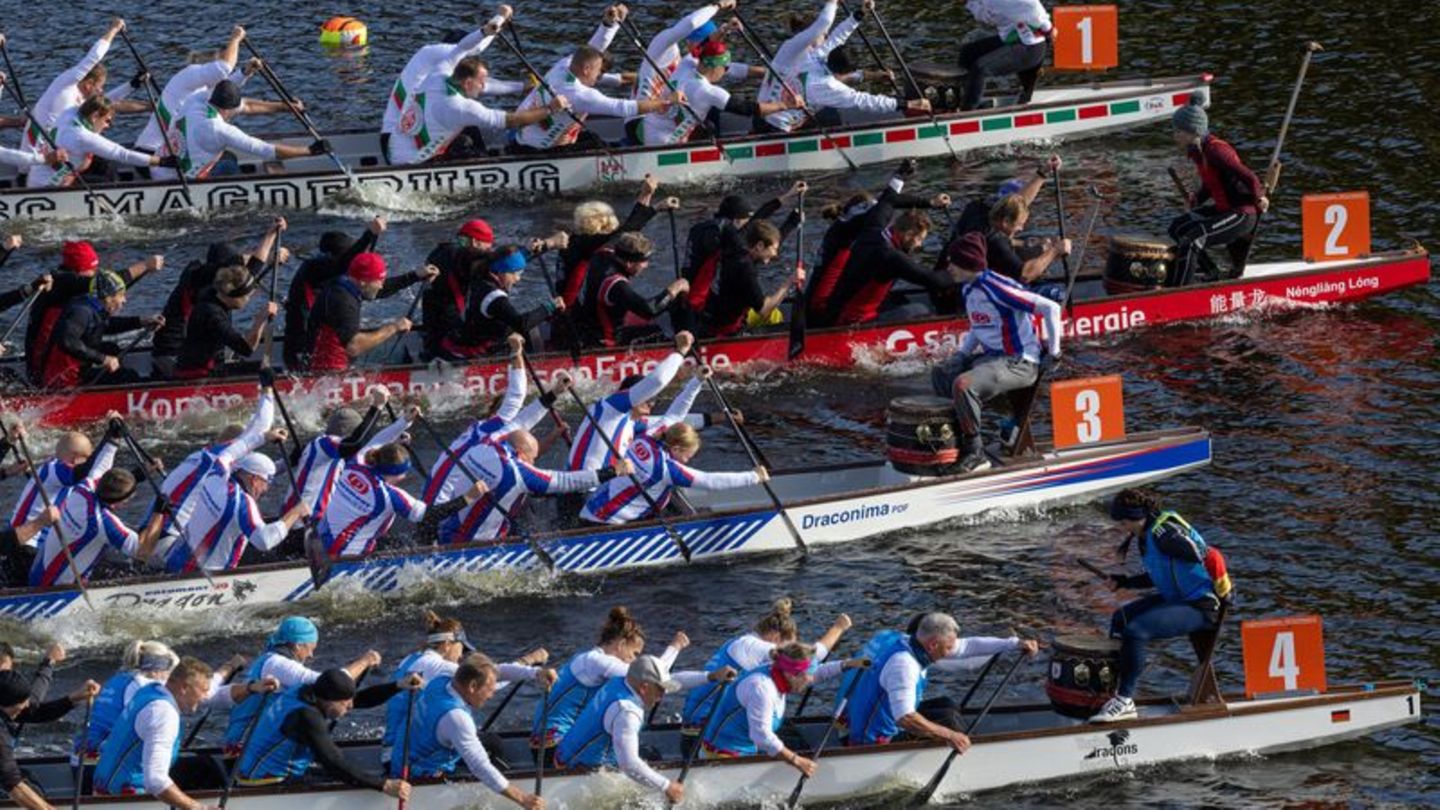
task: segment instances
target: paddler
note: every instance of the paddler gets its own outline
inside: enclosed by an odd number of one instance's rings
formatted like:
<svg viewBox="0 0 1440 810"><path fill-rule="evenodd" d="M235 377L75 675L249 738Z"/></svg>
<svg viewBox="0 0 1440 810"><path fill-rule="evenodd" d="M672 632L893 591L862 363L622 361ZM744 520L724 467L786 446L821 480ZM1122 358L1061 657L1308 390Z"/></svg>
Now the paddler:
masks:
<svg viewBox="0 0 1440 810"><path fill-rule="evenodd" d="M650 416L654 400L674 378L694 344L694 336L682 330L674 338L675 350L668 355L646 375L632 375L623 380L617 392L596 401L590 408L590 417L583 420L569 457L568 468L572 470L600 470L617 460L609 445L594 433L597 428L610 437L616 451L623 454L633 439L639 421Z"/></svg>
<svg viewBox="0 0 1440 810"><path fill-rule="evenodd" d="M378 215L369 222L364 233L357 239L338 231L328 231L322 234L316 254L304 260L291 278L285 303L284 363L287 368L298 369L302 367L302 355L308 344L309 317L319 294L329 282L344 275L353 260L363 253L373 250L377 239L387 228L387 221ZM437 264L428 258L426 264Z"/></svg>
<svg viewBox="0 0 1440 810"><path fill-rule="evenodd" d="M1216 629L1222 601L1231 599L1231 584L1221 552L1206 543L1202 535L1173 510L1165 510L1157 493L1144 489L1126 489L1114 495L1109 514L1127 534L1121 554L1127 553L1132 539L1137 539L1143 573L1137 575L1109 574L1112 590L1154 588L1155 592L1125 604L1111 616L1110 636L1121 640L1118 687L1116 692L1089 721L1093 723L1117 722L1137 717L1134 694L1144 668L1147 643Z"/></svg>
<svg viewBox="0 0 1440 810"><path fill-rule="evenodd" d="M653 252L653 242L641 233L623 233L606 248L595 254L575 315L575 320L586 345L616 347L663 340L664 334L656 319L667 311L675 300L689 291L689 282L682 278L673 280L660 293L647 297L636 290L631 282L648 268Z"/></svg>
<svg viewBox="0 0 1440 810"><path fill-rule="evenodd" d="M722 40L705 41L695 52L693 67L687 63L684 69L675 73L674 82L678 90L687 100L691 110L676 107L667 113L653 113L628 123L627 132L631 139L647 146L683 143L696 138L703 139L713 132L718 132L721 113L730 113L752 119L802 107L802 101L788 92L779 100L771 102L757 102L738 98L718 85L732 71L732 54Z"/></svg>
<svg viewBox="0 0 1440 810"><path fill-rule="evenodd" d="M1055 30L1049 15L1040 0L967 0L966 7L981 27L995 32L961 46L959 57L959 66L967 72L961 110L973 110L981 105L987 78L1015 74L1021 84L1016 103L1022 105L1030 103Z"/></svg>
<svg viewBox="0 0 1440 810"><path fill-rule="evenodd" d="M254 728L254 732L235 766L238 770L237 784L244 786L276 785L301 780L313 764L318 764L328 777L356 787L368 788L405 801L410 797L410 783L401 779L376 777L352 764L333 740L330 723L344 717L354 708L365 709L382 705L402 690L419 689L423 683L419 675L408 675L400 680L357 689L356 679L343 669L329 669L311 683L285 689L269 701Z"/></svg>
<svg viewBox="0 0 1440 810"><path fill-rule="evenodd" d="M429 688L440 677L454 677L463 660L477 652L459 620L441 616L428 609L425 613L426 632L424 647L401 660L395 670L396 678L418 673ZM547 686L555 681L555 671L540 668L548 659L548 651L538 647L512 663L495 665L500 683L493 684L495 689L504 689L506 681L536 681ZM407 713L408 695L401 694L392 697L386 706L386 720L382 743L382 762L387 762L393 757L393 748L402 742ZM424 694L417 696L417 718L421 701Z"/></svg>
<svg viewBox="0 0 1440 810"><path fill-rule="evenodd" d="M643 652L646 638L643 628L626 607L616 606L610 610L600 632L596 646L574 655L560 668L558 680L548 693L542 705L537 705L532 726L530 747L544 757L547 765L553 761L555 745L571 730L580 714L607 681L626 675L629 666ZM668 667L691 642L683 632L677 632L658 660Z"/></svg>
<svg viewBox="0 0 1440 810"><path fill-rule="evenodd" d="M76 431L63 432L56 441L54 457L40 463L36 472L46 495L53 505L61 488L72 486L87 475L89 471L88 462L94 451L93 443L86 434ZM21 525L34 519L43 511L44 501L32 478L27 478L8 523L10 527L18 529ZM12 436L16 440L27 432L22 422L17 422L8 428Z"/></svg>
<svg viewBox="0 0 1440 810"><path fill-rule="evenodd" d="M56 170L70 159L68 153L63 149L46 154L36 151L0 146L0 164L14 167L23 175L33 167L48 164ZM3 97L4 90L8 77L0 71L0 97ZM15 127L25 127L28 123L23 118L16 120ZM0 34L0 44L4 43L5 37Z"/></svg>
<svg viewBox="0 0 1440 810"><path fill-rule="evenodd" d="M163 683L151 683L137 690L101 746L99 759L94 772L94 794L98 796L148 795L170 807L186 810L205 810L210 806L187 795L169 775L181 752L181 715L195 712L203 706L225 707L235 705L237 696L249 695L248 700L260 701L259 694L273 691L278 687L274 679L238 683L222 689L210 666L196 659L187 657L181 659Z"/></svg>
<svg viewBox="0 0 1440 810"><path fill-rule="evenodd" d="M190 64L177 72L166 82L159 95L157 108L134 143L135 150L164 156L170 154L167 132L169 125L193 102L206 97L219 82L234 78L239 57L239 48L246 35L245 29L237 24L232 30L226 44L217 51L191 53Z"/></svg>
<svg viewBox="0 0 1440 810"><path fill-rule="evenodd" d="M1268 210L1270 203L1259 177L1247 167L1232 145L1210 133L1202 94L1195 94L1172 117L1175 142L1195 166L1200 182L1190 197L1188 211L1171 222L1168 233L1176 243L1176 259L1165 286L1184 286L1201 279L1210 280L1224 275L1205 252L1211 248L1232 246L1232 257L1244 254L1239 249L1253 232L1258 216ZM1243 265L1234 263L1230 276L1237 277L1243 273Z"/></svg>
<svg viewBox="0 0 1440 810"><path fill-rule="evenodd" d="M59 517L59 510L53 507L39 511L36 517L17 526L0 525L0 565L3 565L3 575L6 585L10 587L25 587L28 583L28 573L36 552L34 540L42 530L58 521Z"/></svg>
<svg viewBox="0 0 1440 810"><path fill-rule="evenodd" d="M322 673L304 665L315 655L319 640L318 628L310 619L300 616L289 616L282 620L266 642L266 647L247 668L245 678L251 682L273 678L282 690L316 682ZM251 696L238 701L231 711L223 740L226 756L233 756L237 753L247 727L259 708L261 701L259 697ZM343 668L352 678L359 678L364 671L381 663L381 655L373 650L369 650Z"/></svg>
<svg viewBox="0 0 1440 810"><path fill-rule="evenodd" d="M579 303L582 292L586 287L592 263L597 253L626 233L641 233L659 210L651 204L659 183L652 174L646 174L641 183L640 190L625 221L621 222L612 206L604 201L590 200L576 206L572 214L572 232L566 246L559 253L560 264L559 293L566 307L573 312Z"/></svg>
<svg viewBox="0 0 1440 810"><path fill-rule="evenodd" d="M968 737L960 731L959 707L948 697L925 699L924 694L929 670L952 671L979 668L991 655L1020 650L1033 657L1039 650L1038 642L1016 638L960 637L958 623L949 614L934 612L918 617L911 632L888 630L878 633L864 648L860 656L873 662L870 668L847 674L840 694L844 694L852 677L861 679L851 693L845 716L849 745L885 744L905 739L938 739L962 753L971 745Z"/></svg>
<svg viewBox="0 0 1440 810"><path fill-rule="evenodd" d="M136 167L174 167L179 164L174 156L149 154L127 148L103 136L113 123L116 112L114 103L104 96L93 96L77 107L61 112L53 136L57 146L66 151L76 172L83 174L99 174L102 166L104 179L114 182L113 168L115 164ZM36 188L72 186L77 180L67 164L54 169L46 164L30 168L26 187Z"/></svg>
<svg viewBox="0 0 1440 810"><path fill-rule="evenodd" d="M459 61L449 74L434 74L423 82L397 123L397 130L389 145L393 164L407 165L484 157L489 151L482 137L478 140L465 134L468 129L496 131L524 129L554 118L570 107L571 101L566 96L558 96L508 112L491 109L477 100L484 90L489 76L488 66L479 56L467 56Z"/></svg>
<svg viewBox="0 0 1440 810"><path fill-rule="evenodd" d="M12 801L29 810L54 810L42 794L28 783L16 759L14 748L17 729L32 724L48 724L62 719L75 708L94 698L100 692L100 684L88 679L69 694L46 702L43 696L48 690L51 667L43 664L33 680L12 669L0 671L0 713L3 717L4 732L0 732L0 786ZM64 655L61 649L58 657L63 660Z"/></svg>
<svg viewBox="0 0 1440 810"><path fill-rule="evenodd" d="M960 424L962 457L955 466L957 472L968 473L990 469L981 437L982 406L999 395L1033 386L1040 375L1042 352L1053 361L1061 358L1061 305L1028 289L1022 284L985 268L985 246L979 234L971 231L952 244L949 251L950 275L962 286L961 298L970 326L953 356L932 370L932 385L937 395L953 399ZM1009 445L1019 427L1013 424L1002 426L1002 441Z"/></svg>
<svg viewBox="0 0 1440 810"><path fill-rule="evenodd" d="M920 266L913 255L923 244L930 230L930 216L916 209L906 210L893 220L897 197L903 189L904 182L916 172L915 161L907 159L899 167L884 191L866 214L829 302L824 325L852 326L882 320L896 320L928 314L929 306L923 303L910 303L881 312L886 298L897 281L904 280L919 285L934 294L943 294L956 286L947 276ZM943 194L936 197L942 208L949 206L949 196Z"/></svg>
<svg viewBox="0 0 1440 810"><path fill-rule="evenodd" d="M296 504L277 519L267 523L262 516L257 501L264 497L276 472L275 462L262 453L252 452L235 458L244 446L237 442L216 456L215 464L200 483L194 513L165 557L165 568L172 573L189 573L202 567L208 570L228 570L240 566L248 545L260 553L270 551L284 541L292 528L309 514L309 505L303 502Z"/></svg>
<svg viewBox="0 0 1440 810"><path fill-rule="evenodd" d="M1017 251L1017 236L1027 225L1030 211L1029 204L1021 193L1005 195L990 211L990 230L985 234L987 267L997 274L1021 283L1054 300L1064 302L1065 284L1037 284L1045 275L1049 267L1062 257L1070 255L1073 245L1069 238L1046 237L1039 253L1029 260L1023 259ZM1058 166L1058 158L1053 158L1052 166Z"/></svg>
<svg viewBox="0 0 1440 810"><path fill-rule="evenodd" d="M629 664L625 676L610 679L598 690L555 749L555 764L562 768L599 768L605 766L616 768L634 782L661 793L674 805L684 799L684 785L659 774L645 760L640 750L639 737L646 724L647 714L667 695L698 687L707 682L721 682L735 675L735 671L728 667L710 672L686 672L672 673L668 664L655 656L641 655Z"/></svg>
<svg viewBox="0 0 1440 810"><path fill-rule="evenodd" d="M215 84L207 102L196 100L190 103L170 126L167 136L178 161L178 169L191 179L234 175L241 171L236 153L251 155L264 160L287 160L324 154L331 148L326 140L319 139L304 147L262 141L249 135L231 122L242 110L244 98L237 84L227 79ZM152 172L157 179L171 179L174 175L169 170Z"/></svg>
<svg viewBox="0 0 1440 810"><path fill-rule="evenodd" d="M770 476L764 465L747 472L705 472L687 466L702 444L698 433L690 424L680 423L668 427L658 439L642 432L631 442L626 452L627 459L652 500L643 499L630 479L613 479L594 492L581 512L581 519L593 523L618 525L654 517L664 509L676 487L710 490L722 490L756 486L769 481Z"/></svg>
<svg viewBox="0 0 1440 810"><path fill-rule="evenodd" d="M716 15L733 12L737 5L736 0L723 0L719 3L702 6L654 36L645 48L650 60L642 61L637 74L633 96L637 99L655 99L668 95L669 91L665 84L665 77L673 80L685 61L685 57L712 40L723 44L723 34L713 21ZM666 75L662 78L649 66L651 61L660 66Z"/></svg>
<svg viewBox="0 0 1440 810"><path fill-rule="evenodd" d="M232 323L232 314L248 306L258 286L250 271L240 265L231 265L218 272L210 288L202 293L186 323L186 339L176 361L174 380L196 380L216 376L232 376L256 371L262 362L245 360L259 348L266 328L279 312L279 303L271 299L254 316L248 333L241 334ZM234 361L226 362L227 351Z"/></svg>
<svg viewBox="0 0 1440 810"><path fill-rule="evenodd" d="M217 274L222 268L236 266L244 267L251 276L258 277L264 272L281 234L287 230L289 223L282 217L276 217L251 253L243 254L228 240L209 244L204 259L193 261L185 266L170 293L162 311L167 323L155 335L152 345L152 363L155 377L173 378L175 361L186 343L188 320L202 294L213 285ZM277 257L278 264L283 265L289 261L290 251L282 246Z"/></svg>
<svg viewBox="0 0 1440 810"><path fill-rule="evenodd" d="M545 800L509 781L493 763L479 735L473 713L495 694L500 686L499 668L491 659L479 652L466 657L451 674L440 675L427 683L414 708L413 729L409 731L409 757L391 756L389 769L392 778L402 776L407 762L411 777L445 779L453 776L459 761L463 759L471 774L489 789L528 810L544 810Z"/></svg>
<svg viewBox="0 0 1440 810"><path fill-rule="evenodd" d="M75 584L75 572L86 578L101 560L106 545L130 559L142 560L149 557L162 529L162 515L153 515L140 533L133 531L114 513L137 492L136 477L128 470L112 468L118 444L122 439L121 425L112 413L110 426L85 475L74 485L60 489L53 502L60 512L60 520L55 526L47 527L36 539L37 551L28 582L31 587L49 587ZM62 536L69 549L69 556L61 549Z"/></svg>
<svg viewBox="0 0 1440 810"><path fill-rule="evenodd" d="M54 279L51 274L46 273L27 283L6 292L0 294L0 313L14 306L21 304L37 293L43 294L53 288ZM0 357L6 353L6 347L0 343Z"/></svg>
<svg viewBox="0 0 1440 810"><path fill-rule="evenodd" d="M567 100L574 116L581 121L591 114L627 119L656 112L668 111L676 103L673 98L618 99L607 96L595 87L604 70L604 55L628 12L623 4L606 7L603 20L588 44L554 62L539 85L522 102L516 112L550 107L553 102L548 88ZM520 154L594 148L602 145L594 135L566 115L547 115L537 122L510 132L510 152Z"/></svg>
<svg viewBox="0 0 1440 810"><path fill-rule="evenodd" d="M508 335L524 335L539 343L539 328L558 312L564 312L564 298L543 299L533 307L522 313L510 299L510 293L521 280L532 255L518 245L505 245L494 250L483 262L483 267L472 267L471 273L476 277L471 286L466 316L459 335L454 337L448 353L462 359L494 354L496 350L504 346ZM562 232L556 243L563 247L567 236ZM534 240L532 247L548 245L544 240Z"/></svg>
<svg viewBox="0 0 1440 810"><path fill-rule="evenodd" d="M111 385L139 382L139 372L120 366L120 349L104 341L105 336L144 328L153 331L163 326L164 316L117 317L127 300L127 282L120 274L110 271L101 271L94 276L90 294L76 299L66 306L55 325L41 363L41 382L45 388L71 388L82 385L100 384Z"/></svg>
<svg viewBox="0 0 1440 810"><path fill-rule="evenodd" d="M471 297L473 279L480 274L476 270L494 249L494 231L486 220L474 219L463 223L450 241L438 244L426 257L426 263L439 269L440 275L423 291L421 309L424 328L422 357L427 360L439 357L448 360L460 359L461 347L455 344L454 338L460 332Z"/></svg>
<svg viewBox="0 0 1440 810"><path fill-rule="evenodd" d="M731 638L724 642L706 662L705 670L713 670L728 665L740 672L748 672L766 664L780 645L790 644L799 640L799 629L792 615L793 602L786 597L774 601L770 611L758 620L751 631ZM718 696L700 691L687 696L682 714L682 732L686 735L685 744L690 745L700 730L699 726L709 717ZM823 661L841 637L853 624L848 614L840 613L812 648L815 661Z"/></svg>
<svg viewBox="0 0 1440 810"><path fill-rule="evenodd" d="M407 317L396 318L379 328L366 330L360 327L361 302L391 295L413 284L432 280L440 274L437 268L427 265L424 269L388 280L386 263L378 253L362 253L351 261L346 274L329 283L318 295L308 320L308 350L303 353L300 369L315 372L341 372L349 368L351 360L378 348L394 337L408 333L413 325Z"/></svg>
<svg viewBox="0 0 1440 810"><path fill-rule="evenodd" d="M25 334L26 370L32 383L40 386L42 379L41 366L45 358L57 321L67 305L74 299L89 294L101 262L98 253L89 241L66 241L61 247L61 266L53 276L53 284L50 290L42 294L32 307ZM145 276L164 268L164 256L153 255L118 272L129 288Z"/></svg>
<svg viewBox="0 0 1440 810"><path fill-rule="evenodd" d="M408 101L430 76L436 74L449 75L461 59L473 55L478 55L488 47L504 25L514 15L511 6L501 4L491 18L480 28L468 33L462 31L447 35L444 42L424 45L412 55L397 78L385 102L381 128L381 148L386 160L390 160L390 145Z"/></svg>
<svg viewBox="0 0 1440 810"><path fill-rule="evenodd" d="M291 458L300 492L292 487L286 494L283 508L287 510L302 501L309 505L311 517L318 521L327 510L340 472L359 454L371 447L390 443L400 438L405 426L397 421L372 437L381 409L389 402L389 392L382 386L374 386L368 393L368 408L364 416L346 405L336 409L327 416L324 430L302 449L297 459Z"/></svg>
<svg viewBox="0 0 1440 810"><path fill-rule="evenodd" d="M781 245L801 222L797 210L778 228L767 221L753 221L741 232L731 232L723 245L717 288L709 301L706 320L709 335L729 337L743 333L751 321L767 324L779 319L778 308L792 291L803 288L806 275L803 266L798 266L783 278L767 296L759 281L759 269L773 262L779 255Z"/></svg>
<svg viewBox="0 0 1440 810"><path fill-rule="evenodd" d="M742 232L745 226L752 221L769 221L788 203L795 200L809 188L805 181L797 181L781 195L768 200L757 209L753 209L745 197L732 194L722 198L714 216L693 224L687 234L687 262L682 275L689 283L689 289L683 299L684 307L677 309L689 323L677 328L691 328L698 325L698 321L705 311L719 275L722 247L733 239L729 234Z"/></svg>
<svg viewBox="0 0 1440 810"><path fill-rule="evenodd" d="M6 263L16 250L17 250L23 245L23 237L17 233L13 233L0 238L0 268ZM0 77L3 77L3 73L0 73ZM1 82L0 86L4 86Z"/></svg>

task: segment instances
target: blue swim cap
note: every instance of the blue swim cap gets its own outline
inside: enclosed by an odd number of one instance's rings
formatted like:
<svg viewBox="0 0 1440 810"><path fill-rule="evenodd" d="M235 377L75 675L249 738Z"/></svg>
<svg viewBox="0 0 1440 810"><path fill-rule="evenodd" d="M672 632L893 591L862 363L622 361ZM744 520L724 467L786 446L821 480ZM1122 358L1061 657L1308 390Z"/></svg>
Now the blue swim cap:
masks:
<svg viewBox="0 0 1440 810"><path fill-rule="evenodd" d="M318 628L310 619L299 616L290 616L283 620L269 639L268 645L272 647L288 644L318 643Z"/></svg>
<svg viewBox="0 0 1440 810"><path fill-rule="evenodd" d="M701 43L707 39L718 30L716 24L712 21L708 21L688 35L687 39L693 43Z"/></svg>
<svg viewBox="0 0 1440 810"><path fill-rule="evenodd" d="M1026 186L1026 182L1018 178L1014 178L1004 182L997 191L995 199L997 202L1005 197L1022 192Z"/></svg>
<svg viewBox="0 0 1440 810"><path fill-rule="evenodd" d="M524 250L518 250L494 261L489 264L489 271L496 274L513 273L523 273L528 261L528 257Z"/></svg>

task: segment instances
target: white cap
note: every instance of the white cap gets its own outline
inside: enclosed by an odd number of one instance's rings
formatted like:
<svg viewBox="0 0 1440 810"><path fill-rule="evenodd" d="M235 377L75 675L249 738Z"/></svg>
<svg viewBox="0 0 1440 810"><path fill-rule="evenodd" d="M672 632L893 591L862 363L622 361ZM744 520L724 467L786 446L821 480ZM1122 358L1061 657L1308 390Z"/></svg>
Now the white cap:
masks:
<svg viewBox="0 0 1440 810"><path fill-rule="evenodd" d="M239 460L236 464L236 471L243 471L254 475L268 482L273 478L277 471L275 463L267 456L261 453L250 453Z"/></svg>
<svg viewBox="0 0 1440 810"><path fill-rule="evenodd" d="M647 683L656 685L661 687L665 694L671 694L676 692L681 688L681 684L671 678L669 669L657 656L643 655L636 658L629 666L627 673L627 678L634 683Z"/></svg>

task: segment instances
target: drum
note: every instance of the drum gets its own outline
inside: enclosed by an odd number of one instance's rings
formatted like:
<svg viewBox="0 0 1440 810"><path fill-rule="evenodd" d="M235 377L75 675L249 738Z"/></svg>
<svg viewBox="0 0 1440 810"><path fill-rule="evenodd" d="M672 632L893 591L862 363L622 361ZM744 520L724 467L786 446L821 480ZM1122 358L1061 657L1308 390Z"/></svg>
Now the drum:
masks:
<svg viewBox="0 0 1440 810"><path fill-rule="evenodd" d="M1150 290L1163 286L1175 259L1174 247L1167 242L1149 237L1129 235L1110 237L1104 277L1104 286L1107 294L1116 295Z"/></svg>
<svg viewBox="0 0 1440 810"><path fill-rule="evenodd" d="M907 396L892 399L887 410L887 458L896 470L912 475L937 476L946 474L946 469L959 460L958 443L959 429L952 401L934 396Z"/></svg>
<svg viewBox="0 0 1440 810"><path fill-rule="evenodd" d="M1089 719L1116 691L1118 686L1120 641L1106 637L1082 634L1061 636L1054 639L1046 692L1055 710L1064 716Z"/></svg>

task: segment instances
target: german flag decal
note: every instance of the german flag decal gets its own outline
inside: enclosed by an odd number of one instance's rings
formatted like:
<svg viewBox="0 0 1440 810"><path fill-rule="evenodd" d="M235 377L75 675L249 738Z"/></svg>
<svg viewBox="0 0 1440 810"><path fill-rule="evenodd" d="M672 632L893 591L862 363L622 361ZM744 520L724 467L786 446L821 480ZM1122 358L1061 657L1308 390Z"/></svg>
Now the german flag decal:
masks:
<svg viewBox="0 0 1440 810"><path fill-rule="evenodd" d="M1351 718L1350 710L1346 709L1344 710L1336 710L1331 712L1331 719L1332 723L1342 723L1349 722Z"/></svg>

